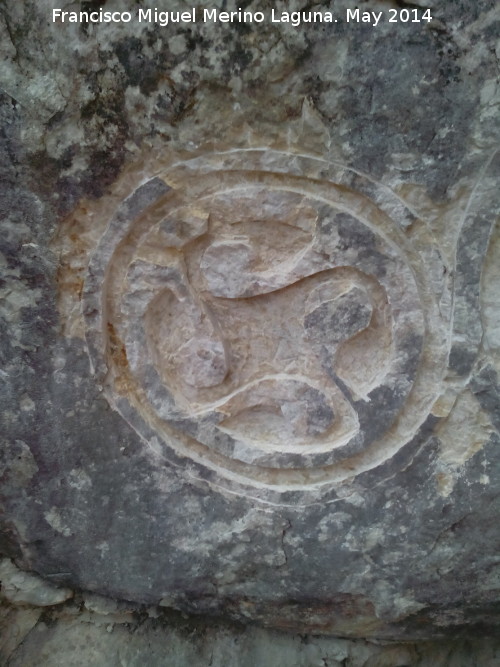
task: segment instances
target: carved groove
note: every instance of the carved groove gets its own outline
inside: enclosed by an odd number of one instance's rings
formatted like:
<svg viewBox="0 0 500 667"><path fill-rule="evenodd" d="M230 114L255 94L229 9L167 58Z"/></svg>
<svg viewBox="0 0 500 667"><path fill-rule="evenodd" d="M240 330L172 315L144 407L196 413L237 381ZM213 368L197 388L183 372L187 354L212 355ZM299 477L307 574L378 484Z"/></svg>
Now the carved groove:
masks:
<svg viewBox="0 0 500 667"><path fill-rule="evenodd" d="M159 439L167 460L179 464L179 456L191 459L198 475L234 491L280 502L298 491L297 500L323 492L332 483L384 460L412 437L429 414L433 390L445 369L446 356L436 342L449 334L449 317L438 312L437 300L447 286L430 284L429 269L402 230L412 216L397 199L391 209L386 191L375 191L384 208L342 184L350 172L337 173L337 184L310 175L319 161L302 158L304 175L280 173L287 165L287 155L268 152L275 162L271 171L261 169L267 153L257 152L207 156L177 166L142 186L123 204L107 228L89 265L84 298L89 350L99 379L105 385L110 400L145 440ZM382 208L400 211L403 224L389 218ZM428 400L419 395L422 375L427 385Z"/></svg>

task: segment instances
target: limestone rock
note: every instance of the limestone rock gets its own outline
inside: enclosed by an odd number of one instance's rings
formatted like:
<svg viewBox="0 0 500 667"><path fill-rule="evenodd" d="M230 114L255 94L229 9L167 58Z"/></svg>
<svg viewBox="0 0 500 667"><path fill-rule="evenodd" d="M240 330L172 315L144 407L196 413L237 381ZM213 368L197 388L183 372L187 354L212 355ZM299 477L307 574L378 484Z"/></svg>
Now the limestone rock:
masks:
<svg viewBox="0 0 500 667"><path fill-rule="evenodd" d="M42 607L60 604L73 597L73 591L67 588L61 588L53 585L32 573L20 571L9 559L1 559L0 566L1 596L12 603L19 604L24 604Z"/></svg>
<svg viewBox="0 0 500 667"><path fill-rule="evenodd" d="M500 645L497 639L456 640L439 643L380 643L358 640L290 634L258 628L211 622L200 619L184 619L179 615L158 615L154 618L124 619L114 623L107 623L105 618L96 614L84 618L51 616L50 623L39 622L8 658L8 667L57 667L61 665L100 667L135 667L145 664L152 667L161 667L166 664L172 665L201 667L210 663L215 667L225 667L235 665L243 667L307 667L327 665L337 667L347 664L353 667L400 667L407 665L413 667L468 667L475 664L485 667L496 667L500 654Z"/></svg>
<svg viewBox="0 0 500 667"><path fill-rule="evenodd" d="M0 604L0 658L4 664L7 664L9 659L15 651L22 643L31 631L36 625L42 612L41 607L14 607Z"/></svg>
<svg viewBox="0 0 500 667"><path fill-rule="evenodd" d="M347 21L348 0L334 2L337 22L307 22L297 1L289 4L303 23L141 22L53 22L48 4L27 0L2 4L0 54L5 75L0 100L0 211L1 414L2 554L24 569L20 574L4 559L7 599L25 604L56 604L83 590L90 615L105 598L133 605L165 605L185 613L218 616L303 633L408 641L493 633L498 630L500 439L500 276L500 162L498 9L495 0L457 3L374 3L385 18L377 26ZM132 11L128 2L108 0L101 10ZM389 22L391 9L400 17L411 10L420 20ZM40 626L48 648L58 631ZM250 11L271 12L270 3L257 0ZM433 21L421 19L428 6Z"/></svg>

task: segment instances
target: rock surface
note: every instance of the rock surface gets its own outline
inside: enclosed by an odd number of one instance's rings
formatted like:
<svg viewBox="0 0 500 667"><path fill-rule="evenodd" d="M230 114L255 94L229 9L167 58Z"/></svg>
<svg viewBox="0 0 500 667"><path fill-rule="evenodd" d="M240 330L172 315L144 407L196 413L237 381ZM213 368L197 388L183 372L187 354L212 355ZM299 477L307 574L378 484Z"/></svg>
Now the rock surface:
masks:
<svg viewBox="0 0 500 667"><path fill-rule="evenodd" d="M499 15L496 1L430 2L433 22L368 25L346 24L344 0L335 3L338 23L189 24L86 24L51 22L51 5L27 1L2 5L1 181L0 293L3 528L0 551L21 567L60 587L110 599L256 623L302 633L410 641L495 633L499 625L500 361ZM54 628L38 624L11 664L28 665L38 645L46 647L49 666L52 643L78 632L76 621L60 620ZM124 12L124 2L80 3ZM92 642L102 642L104 629L88 626ZM251 651L259 651L259 630L251 630ZM32 608L22 625L31 628L39 618ZM372 2L381 12L404 3ZM271 9L267 2L252 2L252 11Z"/></svg>
<svg viewBox="0 0 500 667"><path fill-rule="evenodd" d="M17 604L23 604L43 607L56 605L64 602L73 596L73 592L71 589L56 587L45 581L42 578L31 573L20 571L12 562L7 559L2 559L0 566L1 595L9 602Z"/></svg>
<svg viewBox="0 0 500 667"><path fill-rule="evenodd" d="M189 618L171 612L167 614L154 608L110 612L96 610L86 611L86 604L83 612L72 606L45 615L37 621L26 617L27 612L10 610L8 639L11 646L0 647L0 658L8 660L9 667L82 667L134 667L144 665L155 667L183 667L187 665L221 667L233 666L244 667L325 667L438 667L469 667L474 664L483 667L497 667L500 657L500 641L490 639L460 640L434 643L428 642L397 644L292 634L240 625Z"/></svg>

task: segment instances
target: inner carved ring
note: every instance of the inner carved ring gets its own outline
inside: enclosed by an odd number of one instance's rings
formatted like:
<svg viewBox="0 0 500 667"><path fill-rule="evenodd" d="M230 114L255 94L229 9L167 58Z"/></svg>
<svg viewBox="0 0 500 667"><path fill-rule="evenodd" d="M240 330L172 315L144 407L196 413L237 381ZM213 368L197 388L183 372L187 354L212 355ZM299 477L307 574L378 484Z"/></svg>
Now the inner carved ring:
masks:
<svg viewBox="0 0 500 667"><path fill-rule="evenodd" d="M193 442L197 443L218 460L232 460L256 467L289 470L328 466L364 450L391 425L409 394L418 364L423 335L423 319L412 273L397 249L356 217L306 193L250 183L244 187L210 191L187 203L174 194L140 216L114 250L109 266L105 301L108 321L107 354L112 384L120 392L135 396L134 403Z"/></svg>

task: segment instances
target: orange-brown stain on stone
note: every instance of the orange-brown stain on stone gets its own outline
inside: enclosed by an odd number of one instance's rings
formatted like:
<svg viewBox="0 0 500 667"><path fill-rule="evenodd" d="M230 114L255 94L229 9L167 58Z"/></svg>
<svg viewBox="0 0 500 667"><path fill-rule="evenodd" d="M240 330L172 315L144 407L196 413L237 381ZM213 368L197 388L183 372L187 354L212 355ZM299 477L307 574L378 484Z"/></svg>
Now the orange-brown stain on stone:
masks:
<svg viewBox="0 0 500 667"><path fill-rule="evenodd" d="M118 375L115 380L115 386L120 394L125 395L131 390L131 383L128 371L129 367L125 346L121 339L119 337L112 323L108 321L107 325L109 345L109 354L115 366L118 371Z"/></svg>
<svg viewBox="0 0 500 667"><path fill-rule="evenodd" d="M279 613L274 609L270 615L268 610L257 604L252 605L264 624L286 631L296 632L307 625L308 632L322 634L333 634L338 633L359 636L374 636L379 629L384 627L384 622L377 617L373 603L363 596L350 594L340 594L320 605L313 601L308 605L304 605L304 601L280 603L270 607L279 606ZM243 605L248 609L249 603Z"/></svg>

